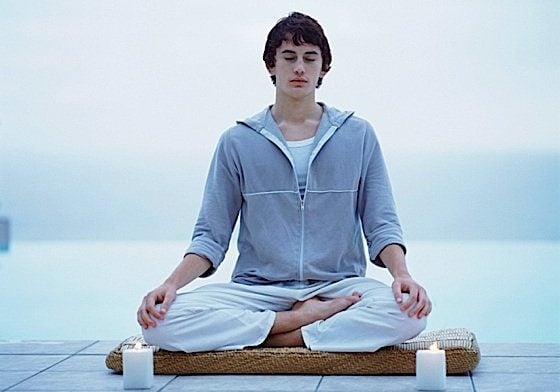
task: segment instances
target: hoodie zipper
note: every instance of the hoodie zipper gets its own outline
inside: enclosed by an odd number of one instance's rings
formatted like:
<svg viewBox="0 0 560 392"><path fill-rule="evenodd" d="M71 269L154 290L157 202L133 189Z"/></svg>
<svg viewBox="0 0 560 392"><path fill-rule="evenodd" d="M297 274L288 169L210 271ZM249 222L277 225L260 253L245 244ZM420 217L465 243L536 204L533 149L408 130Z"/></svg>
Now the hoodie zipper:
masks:
<svg viewBox="0 0 560 392"><path fill-rule="evenodd" d="M311 165L318 153L326 142L327 142L337 129L337 126L331 126L324 135L310 155L308 163L306 181L306 186L303 197L301 200L301 220L302 224L301 231L300 256L299 265L299 280L303 281L304 276L303 272L304 262L304 251L305 237L304 233L305 225L305 201L307 197L307 192L310 176L310 171ZM296 177L297 179L297 172ZM295 173L295 167L294 170Z"/></svg>
<svg viewBox="0 0 560 392"><path fill-rule="evenodd" d="M301 206L300 210L301 214L301 225L300 246L299 271L299 280L303 282L303 257L305 238L304 232L305 224L305 199L307 191L305 189L303 198L302 199L300 195L301 201Z"/></svg>
<svg viewBox="0 0 560 392"><path fill-rule="evenodd" d="M303 282L304 274L304 254L305 234L304 236L305 228L305 202L307 195L307 191L310 175L310 168L312 163L325 143L327 142L334 133L338 127L333 125L327 131L318 143L312 152L308 164L306 180L306 188L304 192L303 198L299 195L299 191L297 192L300 199L301 227L300 238L300 255L298 268L299 280ZM269 131L263 128L260 133L280 148L291 164L296 184L296 188L299 189L298 184L297 172L291 154L284 144L273 134Z"/></svg>

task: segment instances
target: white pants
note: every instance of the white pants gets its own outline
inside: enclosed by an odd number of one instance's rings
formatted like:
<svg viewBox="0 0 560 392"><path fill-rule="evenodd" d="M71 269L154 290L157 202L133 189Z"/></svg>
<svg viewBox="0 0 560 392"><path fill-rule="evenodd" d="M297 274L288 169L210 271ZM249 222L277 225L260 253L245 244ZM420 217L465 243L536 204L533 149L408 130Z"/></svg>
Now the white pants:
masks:
<svg viewBox="0 0 560 392"><path fill-rule="evenodd" d="M192 352L239 349L263 343L270 331L275 319L275 312L290 310L296 301L301 301L317 296L327 299L350 295L357 291L363 295L359 302L325 320L320 320L301 328L305 346L312 350L339 352L375 351L382 347L400 343L419 334L426 327L426 318L408 317L407 313L400 310L390 287L376 280L369 278L355 277L332 283L321 283L303 288L291 288L272 286L244 285L235 283L209 284L192 291L178 294L163 321L158 321L157 327L143 330L145 340L166 350Z"/></svg>

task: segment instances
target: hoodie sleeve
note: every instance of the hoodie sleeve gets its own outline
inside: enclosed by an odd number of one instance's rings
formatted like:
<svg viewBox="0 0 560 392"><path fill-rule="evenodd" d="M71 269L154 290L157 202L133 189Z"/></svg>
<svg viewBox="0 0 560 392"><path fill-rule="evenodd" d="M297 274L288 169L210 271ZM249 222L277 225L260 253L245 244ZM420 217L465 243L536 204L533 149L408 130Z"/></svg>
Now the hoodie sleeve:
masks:
<svg viewBox="0 0 560 392"><path fill-rule="evenodd" d="M385 267L379 256L382 250L391 243L399 245L406 251L393 197L389 178L380 146L371 125L367 124L364 147L364 154L362 166L362 176L358 196L358 207L364 233L367 243L370 260L375 264L381 267Z"/></svg>
<svg viewBox="0 0 560 392"><path fill-rule="evenodd" d="M214 153L207 178L202 204L197 221L195 225L191 243L185 254L193 253L206 258L212 263L212 267L201 276L204 277L212 275L223 260L228 249L233 229L240 211L242 200L238 171L234 161L234 154L228 136L230 132L226 132L222 136Z"/></svg>

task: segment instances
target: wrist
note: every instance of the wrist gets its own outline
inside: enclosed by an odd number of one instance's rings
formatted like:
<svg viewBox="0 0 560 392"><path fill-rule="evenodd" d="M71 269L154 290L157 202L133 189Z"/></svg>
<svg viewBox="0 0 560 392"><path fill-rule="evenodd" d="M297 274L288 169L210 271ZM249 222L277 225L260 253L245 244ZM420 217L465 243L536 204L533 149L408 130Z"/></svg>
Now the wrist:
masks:
<svg viewBox="0 0 560 392"><path fill-rule="evenodd" d="M398 273L394 273L393 275L394 279L412 279L412 276L407 272L400 272Z"/></svg>
<svg viewBox="0 0 560 392"><path fill-rule="evenodd" d="M410 274L407 269L406 264L405 255L403 249L397 244L390 244L384 248L381 252L379 256L381 260L388 269L391 274L394 278L411 278Z"/></svg>
<svg viewBox="0 0 560 392"><path fill-rule="evenodd" d="M175 281L174 277L168 277L170 278L166 279L162 285L164 287L167 289L169 289L177 291L179 286L177 282Z"/></svg>
<svg viewBox="0 0 560 392"><path fill-rule="evenodd" d="M386 265L390 273L395 279L400 278L400 279L411 278L411 275L406 267L406 263L404 259L394 259L387 262L386 261Z"/></svg>

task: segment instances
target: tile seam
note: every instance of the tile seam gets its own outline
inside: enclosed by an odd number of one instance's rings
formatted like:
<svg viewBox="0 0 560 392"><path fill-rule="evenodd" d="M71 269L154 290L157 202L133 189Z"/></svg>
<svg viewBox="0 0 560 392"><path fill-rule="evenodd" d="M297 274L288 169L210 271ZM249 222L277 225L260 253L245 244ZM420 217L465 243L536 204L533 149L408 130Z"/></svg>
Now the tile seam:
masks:
<svg viewBox="0 0 560 392"><path fill-rule="evenodd" d="M319 381L314 391L314 392L318 392L319 390L321 385L324 378L324 376L321 376Z"/></svg>
<svg viewBox="0 0 560 392"><path fill-rule="evenodd" d="M14 384L3 390L3 392L11 390L21 384L45 372L55 366L67 360L73 356L73 354L64 354L68 356L67 357L47 367L20 381Z"/></svg>
<svg viewBox="0 0 560 392"><path fill-rule="evenodd" d="M472 390L473 392L477 392L473 377L473 375L472 371L470 371L468 372L472 388Z"/></svg>
<svg viewBox="0 0 560 392"><path fill-rule="evenodd" d="M157 392L165 391L163 390L172 382L179 377L176 375L173 377L159 389L158 388Z"/></svg>

